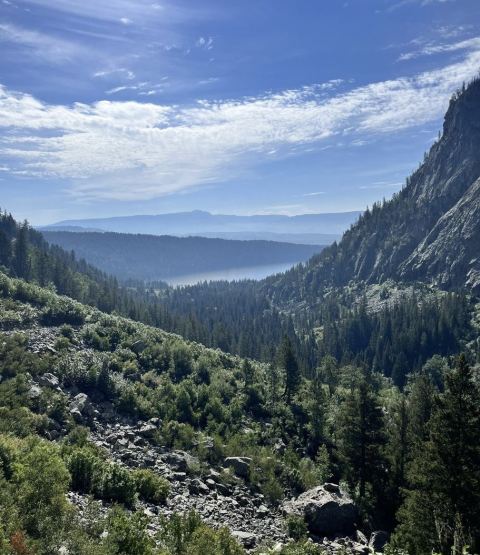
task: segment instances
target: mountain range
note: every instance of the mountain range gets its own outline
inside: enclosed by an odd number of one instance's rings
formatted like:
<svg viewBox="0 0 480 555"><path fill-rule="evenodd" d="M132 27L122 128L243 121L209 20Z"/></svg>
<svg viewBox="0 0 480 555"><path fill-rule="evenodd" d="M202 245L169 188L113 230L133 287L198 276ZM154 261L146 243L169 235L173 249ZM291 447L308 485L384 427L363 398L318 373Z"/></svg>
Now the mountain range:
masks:
<svg viewBox="0 0 480 555"><path fill-rule="evenodd" d="M39 229L49 231L54 230L73 231L100 230L124 233L185 236L203 236L230 239L258 239L283 241L296 243L329 244L338 239L345 230L356 221L360 211L333 213L305 214L296 216L274 215L257 215L247 216L212 214L204 211L196 210L191 212L171 213L152 215L138 215L107 218L96 218L77 220L65 220Z"/></svg>

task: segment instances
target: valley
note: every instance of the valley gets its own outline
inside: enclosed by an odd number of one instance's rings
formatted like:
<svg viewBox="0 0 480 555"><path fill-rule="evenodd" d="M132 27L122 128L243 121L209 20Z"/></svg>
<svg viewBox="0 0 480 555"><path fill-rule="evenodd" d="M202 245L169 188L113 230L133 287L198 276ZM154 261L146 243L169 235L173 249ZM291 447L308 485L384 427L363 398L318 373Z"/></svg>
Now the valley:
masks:
<svg viewBox="0 0 480 555"><path fill-rule="evenodd" d="M360 3L256 3L249 5L135 2L36 2L3 2L0 35L10 86L0 85L0 187L6 206L0 212L0 555L480 555L480 74L480 39L475 36L474 17L480 10L475 2L413 1ZM35 90L18 90L41 75ZM414 156L422 161L407 175Z"/></svg>

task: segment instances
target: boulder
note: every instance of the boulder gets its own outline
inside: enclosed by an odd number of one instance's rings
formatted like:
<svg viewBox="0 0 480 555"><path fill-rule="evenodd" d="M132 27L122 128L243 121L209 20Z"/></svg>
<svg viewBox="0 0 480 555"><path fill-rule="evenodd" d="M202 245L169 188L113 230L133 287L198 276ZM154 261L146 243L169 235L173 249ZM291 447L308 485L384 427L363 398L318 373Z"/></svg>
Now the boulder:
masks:
<svg viewBox="0 0 480 555"><path fill-rule="evenodd" d="M30 399L36 399L40 397L42 393L42 392L41 388L37 385L31 385L28 390L27 393L27 397Z"/></svg>
<svg viewBox="0 0 480 555"><path fill-rule="evenodd" d="M388 532L384 531L373 531L370 537L369 545L370 550L374 553L383 552L384 548L389 540L389 536Z"/></svg>
<svg viewBox="0 0 480 555"><path fill-rule="evenodd" d="M210 491L209 487L199 479L194 479L188 484L188 488L190 493L195 494L208 495Z"/></svg>
<svg viewBox="0 0 480 555"><path fill-rule="evenodd" d="M197 458L183 451L172 451L162 456L162 460L170 466L173 470L181 472L189 472L193 473L199 467L199 462Z"/></svg>
<svg viewBox="0 0 480 555"><path fill-rule="evenodd" d="M42 386L46 387L55 388L59 387L59 379L54 375L50 373L46 373L44 374L38 378L38 383Z"/></svg>
<svg viewBox="0 0 480 555"><path fill-rule="evenodd" d="M290 515L302 516L304 518L308 528L311 533L317 536L333 536L339 534L352 534L355 530L355 525L357 520L358 514L357 508L352 499L335 484L326 484L312 489L305 492L296 498L286 502L283 505L283 510L285 514Z"/></svg>
<svg viewBox="0 0 480 555"><path fill-rule="evenodd" d="M252 459L248 457L227 457L224 462L224 466L233 468L234 473L238 476L245 478L249 477L250 470L250 466Z"/></svg>
<svg viewBox="0 0 480 555"><path fill-rule="evenodd" d="M131 349L133 352L137 354L137 355L142 353L146 348L147 347L146 343L142 340L137 340L132 344Z"/></svg>
<svg viewBox="0 0 480 555"><path fill-rule="evenodd" d="M138 430L138 434L147 439L151 439L154 437L155 433L158 429L158 428L155 424L146 422L148 423L143 424Z"/></svg>
<svg viewBox="0 0 480 555"><path fill-rule="evenodd" d="M96 413L95 409L88 397L85 393L80 393L74 397L70 404L70 413L77 421L81 417L93 417Z"/></svg>
<svg viewBox="0 0 480 555"><path fill-rule="evenodd" d="M254 547L255 547L257 539L255 535L247 532L241 531L233 531L232 534L233 537L238 540L240 544L242 544L245 548L250 549Z"/></svg>

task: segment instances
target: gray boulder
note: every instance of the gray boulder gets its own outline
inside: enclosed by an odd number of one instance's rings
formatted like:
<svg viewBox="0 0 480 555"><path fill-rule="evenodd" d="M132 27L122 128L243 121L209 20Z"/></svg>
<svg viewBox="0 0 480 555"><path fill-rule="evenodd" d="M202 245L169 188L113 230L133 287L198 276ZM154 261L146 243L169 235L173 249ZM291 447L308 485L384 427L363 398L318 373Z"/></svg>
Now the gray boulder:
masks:
<svg viewBox="0 0 480 555"><path fill-rule="evenodd" d="M36 399L40 397L42 393L42 392L41 388L37 385L36 386L35 384L30 386L27 392L27 397L30 399Z"/></svg>
<svg viewBox="0 0 480 555"><path fill-rule="evenodd" d="M385 531L373 531L370 537L369 544L370 550L374 553L383 552L384 549L389 539L389 534Z"/></svg>
<svg viewBox="0 0 480 555"><path fill-rule="evenodd" d="M210 488L203 482L199 479L193 479L188 485L189 492L193 494L202 495L208 495L210 492Z"/></svg>
<svg viewBox="0 0 480 555"><path fill-rule="evenodd" d="M132 344L131 349L133 352L137 354L137 355L142 353L146 348L147 347L146 343L142 340L137 340Z"/></svg>
<svg viewBox="0 0 480 555"><path fill-rule="evenodd" d="M46 387L55 388L54 389L59 387L59 379L54 375L50 373L46 373L44 374L38 378L38 383L42 386Z"/></svg>
<svg viewBox="0 0 480 555"><path fill-rule="evenodd" d="M333 536L339 534L350 534L354 532L358 514L357 508L351 498L335 484L326 484L312 489L305 492L296 498L286 502L283 505L283 510L285 514L290 515L303 516L310 532L318 536Z"/></svg>
<svg viewBox="0 0 480 555"><path fill-rule="evenodd" d="M70 404L70 413L78 422L84 417L92 418L97 412L88 397L85 393L80 393L74 397Z"/></svg>
<svg viewBox="0 0 480 555"><path fill-rule="evenodd" d="M194 473L199 465L199 460L195 457L183 451L172 451L162 456L162 460L167 464L174 470L180 472L187 472Z"/></svg>
<svg viewBox="0 0 480 555"><path fill-rule="evenodd" d="M250 470L250 466L252 459L248 457L227 457L224 462L224 467L231 467L236 475L245 478L249 477Z"/></svg>
<svg viewBox="0 0 480 555"><path fill-rule="evenodd" d="M255 547L257 539L255 535L247 532L241 531L233 531L232 536L241 544L248 549Z"/></svg>

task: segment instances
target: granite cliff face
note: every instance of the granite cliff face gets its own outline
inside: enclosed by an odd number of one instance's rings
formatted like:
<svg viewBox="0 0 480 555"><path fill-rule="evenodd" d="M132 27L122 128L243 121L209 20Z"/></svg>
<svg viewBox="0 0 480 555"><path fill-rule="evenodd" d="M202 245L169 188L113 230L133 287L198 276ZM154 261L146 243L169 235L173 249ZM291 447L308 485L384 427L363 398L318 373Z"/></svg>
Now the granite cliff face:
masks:
<svg viewBox="0 0 480 555"><path fill-rule="evenodd" d="M310 260L304 268L287 274L285 280L290 283L300 281L306 298L329 285L342 286L352 280L376 283L391 279L405 281L424 281L449 289L467 286L480 292L480 137L480 78L453 96L445 117L442 136L431 148L424 161L408 180L405 186L391 201L375 205L361 216L358 222L347 231L338 245L332 246ZM282 288L285 300L285 281L272 279L269 284ZM291 287L293 299L297 300L299 287Z"/></svg>

